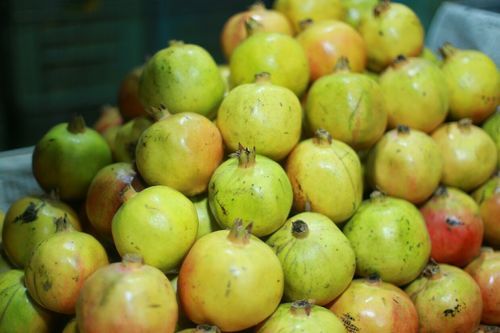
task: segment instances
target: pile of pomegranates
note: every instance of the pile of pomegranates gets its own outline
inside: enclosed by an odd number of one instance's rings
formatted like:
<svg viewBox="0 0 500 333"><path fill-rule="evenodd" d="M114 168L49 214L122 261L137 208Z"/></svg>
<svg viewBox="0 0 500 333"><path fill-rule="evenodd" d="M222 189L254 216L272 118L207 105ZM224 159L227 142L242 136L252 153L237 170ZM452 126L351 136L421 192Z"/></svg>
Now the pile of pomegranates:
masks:
<svg viewBox="0 0 500 333"><path fill-rule="evenodd" d="M442 59L424 46L424 30L414 10L402 4L370 0L276 0L272 10L258 4L227 19L220 37L227 64L217 64L207 50L188 41L174 41L127 74L118 88L117 108L107 106L93 129L79 115L48 130L36 145L32 159L33 176L46 194L21 196L0 219L0 333L169 333L180 332L343 333L500 332L500 72L491 59L479 50L463 50L446 43L441 49Z"/></svg>

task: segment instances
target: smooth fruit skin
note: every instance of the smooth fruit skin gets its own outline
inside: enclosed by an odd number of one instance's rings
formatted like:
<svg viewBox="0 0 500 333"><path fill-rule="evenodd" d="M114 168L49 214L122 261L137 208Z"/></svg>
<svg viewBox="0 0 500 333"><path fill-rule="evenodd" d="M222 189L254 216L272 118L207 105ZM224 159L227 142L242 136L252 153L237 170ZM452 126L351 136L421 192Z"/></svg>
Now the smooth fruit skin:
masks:
<svg viewBox="0 0 500 333"><path fill-rule="evenodd" d="M41 187L47 192L56 190L62 200L75 201L84 199L89 185L96 173L103 167L112 162L112 156L110 148L104 139L99 133L92 129L86 127L82 132L76 133L69 132L67 123L61 123L51 128L40 140L36 145L33 153L32 162L33 175Z"/></svg>
<svg viewBox="0 0 500 333"><path fill-rule="evenodd" d="M56 232L56 221L61 218L65 217L75 230L81 230L80 222L76 213L70 206L58 200L52 199L48 197L28 196L19 199L12 204L7 212L2 232L2 245L8 258L16 267L23 268L28 262L32 252L40 242L48 238Z"/></svg>
<svg viewBox="0 0 500 333"><path fill-rule="evenodd" d="M282 332L287 333L304 332L327 333L349 333L344 327L340 319L331 312L321 306L310 304L310 309L293 309L293 303L282 303L278 308L256 331L256 333L271 333Z"/></svg>
<svg viewBox="0 0 500 333"><path fill-rule="evenodd" d="M481 218L484 224L484 239L486 243L500 250L500 175L498 174L489 180L474 192L473 192L472 196L479 206Z"/></svg>
<svg viewBox="0 0 500 333"><path fill-rule="evenodd" d="M139 333L174 333L178 315L178 307L175 294L170 283L164 274L156 268L137 262L128 262L124 261L109 265L97 271L86 281L78 300L76 314L79 329L83 333L120 333L124 332Z"/></svg>
<svg viewBox="0 0 500 333"><path fill-rule="evenodd" d="M352 26L357 29L365 15L369 15L378 2L377 0L342 0L342 3L346 9L346 15L344 21Z"/></svg>
<svg viewBox="0 0 500 333"><path fill-rule="evenodd" d="M385 132L387 121L387 114L381 89L377 82L365 75L356 73L335 72L314 82L309 91L305 107L305 114L306 122L311 132L321 128L326 129L334 139L342 141L356 150L368 149L376 143Z"/></svg>
<svg viewBox="0 0 500 333"><path fill-rule="evenodd" d="M311 22L313 23L295 37L306 51L309 62L311 77L312 82L323 76L331 73L340 57L346 57L349 61L350 68L354 72L363 72L366 65L366 47L363 39L357 31L346 23L334 20L323 20L325 21Z"/></svg>
<svg viewBox="0 0 500 333"><path fill-rule="evenodd" d="M368 68L373 71L377 72L381 72L394 61L398 55L403 55L407 57L419 55L424 47L424 29L418 17L410 8L403 4L391 2L381 3L373 10L371 14L364 17L358 29L365 41L368 55Z"/></svg>
<svg viewBox="0 0 500 333"><path fill-rule="evenodd" d="M357 279L352 281L349 286L328 308L341 319L348 332L407 333L417 333L419 324L418 321L418 315L415 306L405 292L399 288L389 283L384 282L379 279L369 279Z"/></svg>
<svg viewBox="0 0 500 333"><path fill-rule="evenodd" d="M124 119L129 120L138 117L142 116L146 116L147 114L139 98L139 81L143 71L143 66L139 66L129 71L124 77L118 89L118 93L117 102L120 113Z"/></svg>
<svg viewBox="0 0 500 333"><path fill-rule="evenodd" d="M404 125L428 133L432 132L435 129L444 121L448 112L448 92L446 79L441 69L433 63L425 59L419 58L408 58L405 60L397 61L387 68L381 75L379 81L381 89L385 97L386 107L388 114L388 124L390 128L394 128L400 125Z"/></svg>
<svg viewBox="0 0 500 333"><path fill-rule="evenodd" d="M431 257L440 263L446 263L460 267L464 267L475 257L479 254L483 238L484 228L479 211L479 207L472 198L462 191L455 188L448 187L443 190L438 190L435 195L420 208L421 213L425 220L430 235L432 246Z"/></svg>
<svg viewBox="0 0 500 333"><path fill-rule="evenodd" d="M114 160L117 162L123 162L132 163L135 159L135 155L137 143L142 133L153 123L151 119L145 116L137 117L127 122L118 128L114 141L113 152Z"/></svg>
<svg viewBox="0 0 500 333"><path fill-rule="evenodd" d="M443 172L441 182L445 185L459 188L467 192L476 188L482 184L492 175L495 170L497 162L497 150L493 141L482 129L469 123L465 119L458 122L454 122L446 123L442 125L432 133L432 137L438 145L443 159Z"/></svg>
<svg viewBox="0 0 500 333"><path fill-rule="evenodd" d="M319 213L305 212L292 217L277 231L270 236L266 242L273 249L280 260L284 271L285 280L284 299L288 301L303 299L314 300L315 305L324 305L330 302L342 293L353 278L355 270L355 255L350 243L338 227L327 217ZM298 231L294 229L305 223L307 231Z"/></svg>
<svg viewBox="0 0 500 333"><path fill-rule="evenodd" d="M492 138L496 145L497 149L497 157L498 155L497 162L497 169L500 169L500 108L497 107L497 111L488 118L486 120L482 125L482 129Z"/></svg>
<svg viewBox="0 0 500 333"><path fill-rule="evenodd" d="M299 141L301 133L302 119L302 110L299 99L288 89L271 83L265 79L256 82L241 85L232 89L221 104L218 113L216 124L220 131L227 149L232 152L238 150L240 144L250 148L255 147L257 153L278 161L286 157Z"/></svg>
<svg viewBox="0 0 500 333"><path fill-rule="evenodd" d="M193 196L205 191L211 176L223 159L224 150L222 138L218 129L207 117L194 113L180 113L166 117L156 122L143 132L139 139L136 150L136 165L140 174L149 185L162 185L172 187L187 196Z"/></svg>
<svg viewBox="0 0 500 333"><path fill-rule="evenodd" d="M203 195L191 198L190 199L193 203L196 209L199 223L196 238L197 239L201 238L204 235L217 230L220 230L220 227L217 222L210 209L208 201L208 195L205 194Z"/></svg>
<svg viewBox="0 0 500 333"><path fill-rule="evenodd" d="M276 0L273 5L275 9L286 15L294 27L296 33L301 32L301 21L308 19L312 19L313 21L330 20L332 19L337 20L342 20L345 15L345 9L340 0Z"/></svg>
<svg viewBox="0 0 500 333"><path fill-rule="evenodd" d="M408 283L418 276L427 263L431 249L431 242L423 219L417 208L406 200L385 196L376 196L362 203L362 204L354 215L343 228L344 233L351 243L356 256L356 275L363 277L368 277L374 274L378 275L384 281L400 286Z"/></svg>
<svg viewBox="0 0 500 333"><path fill-rule="evenodd" d="M128 253L139 253L144 258L144 262L165 272L177 267L195 240L198 226L198 217L193 203L181 193L167 186L158 185L149 187L133 195L117 210L112 222L112 234L117 251L123 256Z"/></svg>
<svg viewBox="0 0 500 333"><path fill-rule="evenodd" d="M24 272L21 270L13 269L0 274L0 314L0 332L5 333L51 333L55 329L56 319L53 313L38 305L29 295L24 284Z"/></svg>
<svg viewBox="0 0 500 333"><path fill-rule="evenodd" d="M496 251L496 252L484 250L478 258L474 259L464 270L469 273L479 286L483 302L483 310L481 318L482 323L490 325L500 325L500 252Z"/></svg>
<svg viewBox="0 0 500 333"><path fill-rule="evenodd" d="M422 276L413 281L405 288L405 292L409 295L416 307L419 317L419 333L466 333L475 332L479 325L483 306L479 287L475 281L464 271L456 267L444 264L439 264L440 272L436 275L429 277Z"/></svg>
<svg viewBox="0 0 500 333"><path fill-rule="evenodd" d="M256 32L241 43L234 51L229 63L231 75L231 82L233 86L254 82L255 75L259 73L266 72L270 74L272 83L278 85L288 88L300 97L306 90L310 79L309 66L305 51L298 41L292 37L278 33L260 32Z"/></svg>
<svg viewBox="0 0 500 333"><path fill-rule="evenodd" d="M449 93L450 109L450 117L455 120L466 118L470 118L477 124L481 122L494 112L497 106L500 102L500 75L494 62L485 54L476 50L466 50L454 49L447 53L446 49L451 47L448 45L443 46L445 55L442 69L447 81Z"/></svg>
<svg viewBox="0 0 500 333"><path fill-rule="evenodd" d="M366 168L367 176L373 189L377 189L388 195L404 199L416 204L420 204L430 197L438 186L442 175L443 163L440 150L434 140L423 132L405 127L399 127L386 133L369 152Z"/></svg>
<svg viewBox="0 0 500 333"><path fill-rule="evenodd" d="M189 319L196 323L207 323L218 326L222 331L233 332L245 329L257 324L272 314L279 305L283 292L283 272L279 261L272 249L259 239L250 234L247 242L234 241L227 237L230 233L227 229L210 233L199 239L193 246L184 260L179 273L178 286L182 307Z"/></svg>

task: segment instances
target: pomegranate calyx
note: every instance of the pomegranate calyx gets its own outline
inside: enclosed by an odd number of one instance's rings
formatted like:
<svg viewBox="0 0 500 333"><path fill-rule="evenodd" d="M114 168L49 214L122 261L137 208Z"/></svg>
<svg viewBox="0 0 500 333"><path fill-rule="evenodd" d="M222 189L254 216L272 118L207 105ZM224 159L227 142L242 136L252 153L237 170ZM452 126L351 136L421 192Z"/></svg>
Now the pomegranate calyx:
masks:
<svg viewBox="0 0 500 333"><path fill-rule="evenodd" d="M315 135L313 139L313 142L321 146L330 146L333 140L333 139L331 135L326 129L320 128L315 131Z"/></svg>
<svg viewBox="0 0 500 333"><path fill-rule="evenodd" d="M254 75L254 82L258 84L264 84L271 83L271 74L268 72L261 72Z"/></svg>
<svg viewBox="0 0 500 333"><path fill-rule="evenodd" d="M250 36L257 31L258 31L259 28L262 28L262 23L258 21L255 17L251 16L245 20L244 23L246 35L248 37Z"/></svg>
<svg viewBox="0 0 500 333"><path fill-rule="evenodd" d="M302 20L299 22L299 27L300 31L304 31L305 30L309 27L314 23L314 20L311 18L307 18Z"/></svg>
<svg viewBox="0 0 500 333"><path fill-rule="evenodd" d="M249 11L261 11L266 10L266 7L264 2L262 1L256 1L249 7Z"/></svg>
<svg viewBox="0 0 500 333"><path fill-rule="evenodd" d="M458 50L457 48L453 46L450 42L445 42L439 49L439 51L445 60L455 54Z"/></svg>
<svg viewBox="0 0 500 333"><path fill-rule="evenodd" d="M132 267L136 266L138 267L143 265L144 264L144 260L142 255L138 253L126 253L122 258L121 264L124 266L128 267Z"/></svg>
<svg viewBox="0 0 500 333"><path fill-rule="evenodd" d="M398 135L406 135L410 133L410 127L409 127L406 125L405 125L399 124L401 125L397 125L396 130Z"/></svg>
<svg viewBox="0 0 500 333"><path fill-rule="evenodd" d="M296 300L298 301L294 301L291 305L291 311L293 315L303 315L308 316L310 315L313 304L313 303L308 300Z"/></svg>
<svg viewBox="0 0 500 333"><path fill-rule="evenodd" d="M369 275L366 280L367 280L368 283L373 284L377 284L381 282L382 281L379 274L377 273L373 273Z"/></svg>
<svg viewBox="0 0 500 333"><path fill-rule="evenodd" d="M350 72L351 70L348 58L343 56L341 56L335 64L334 73L341 73Z"/></svg>
<svg viewBox="0 0 500 333"><path fill-rule="evenodd" d="M137 193L134 188L131 184L128 184L121 190L119 195L122 202L123 203L124 203L134 196Z"/></svg>
<svg viewBox="0 0 500 333"><path fill-rule="evenodd" d="M195 330L194 333L221 333L220 329L216 326L207 325L203 324L204 325L197 325Z"/></svg>
<svg viewBox="0 0 500 333"><path fill-rule="evenodd" d="M292 223L292 235L297 238L305 238L308 234L309 233L309 229L307 223L302 220L297 220Z"/></svg>
<svg viewBox="0 0 500 333"><path fill-rule="evenodd" d="M70 121L67 126L67 130L72 133L75 134L84 133L86 129L86 124L84 119L82 115L78 114L75 114Z"/></svg>
<svg viewBox="0 0 500 333"><path fill-rule="evenodd" d="M65 213L63 217L59 217L53 220L56 227L56 232L73 231L74 231L74 229L69 221L67 214Z"/></svg>
<svg viewBox="0 0 500 333"><path fill-rule="evenodd" d="M441 270L439 264L432 258L431 257L427 265L422 272L422 276L428 279L436 279L440 277L441 277Z"/></svg>
<svg viewBox="0 0 500 333"><path fill-rule="evenodd" d="M237 218L234 223L228 235L228 239L234 243L239 244L246 244L249 242L253 225L253 223L249 223L246 227L243 224L243 220L239 218Z"/></svg>
<svg viewBox="0 0 500 333"><path fill-rule="evenodd" d="M472 120L469 118L463 118L458 121L458 128L463 131L470 131L470 129L472 125Z"/></svg>
<svg viewBox="0 0 500 333"><path fill-rule="evenodd" d="M382 13L389 9L390 5L390 0L382 0L378 5L374 7L373 11L373 15L376 17L380 16Z"/></svg>
<svg viewBox="0 0 500 333"><path fill-rule="evenodd" d="M234 157L238 158L238 166L241 168L247 168L251 167L255 165L256 155L256 150L254 146L252 149L245 147L239 143L239 148L237 151L230 155L230 157Z"/></svg>

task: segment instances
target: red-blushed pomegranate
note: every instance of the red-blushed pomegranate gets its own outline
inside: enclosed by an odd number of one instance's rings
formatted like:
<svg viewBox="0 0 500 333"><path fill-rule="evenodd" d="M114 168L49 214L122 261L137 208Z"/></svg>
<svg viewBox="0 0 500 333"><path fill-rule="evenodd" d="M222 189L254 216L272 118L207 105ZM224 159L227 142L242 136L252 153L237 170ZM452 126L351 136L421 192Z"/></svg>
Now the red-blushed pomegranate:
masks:
<svg viewBox="0 0 500 333"><path fill-rule="evenodd" d="M442 125L432 133L432 137L438 145L443 159L443 172L441 182L445 185L459 188L467 192L476 188L482 184L494 173L497 163L497 150L495 144L491 138L480 128L471 124L471 120L466 118L456 122L450 122Z"/></svg>
<svg viewBox="0 0 500 333"><path fill-rule="evenodd" d="M63 218L57 221L58 230L55 234L40 243L34 250L25 270L25 283L31 297L42 306L52 311L65 314L71 314L75 312L76 301L86 279L99 268L108 265L108 259L105 249L95 238L88 234L74 230L66 219Z"/></svg>
<svg viewBox="0 0 500 333"><path fill-rule="evenodd" d="M275 252L279 259L283 268L285 280L284 297L286 301L301 299L313 300L315 305L324 305L332 301L344 291L352 280L355 270L355 257L354 252L348 240L338 227L327 217L319 213L305 212L292 217L277 231L270 236L266 242Z"/></svg>
<svg viewBox="0 0 500 333"><path fill-rule="evenodd" d="M325 75L330 74L335 67L338 60L342 57L348 58L350 67L353 72L363 72L366 65L366 49L364 41L360 34L353 28L346 23L335 20L326 20L322 21L309 21L303 22L304 29L295 37L304 48L308 58L310 68L311 80L313 81Z"/></svg>
<svg viewBox="0 0 500 333"><path fill-rule="evenodd" d="M423 219L417 208L406 200L383 195L379 192L373 192L369 200L364 201L354 215L343 228L344 233L351 243L356 256L356 274L361 277L368 277L376 274L384 281L400 286L407 284L416 278L421 272L428 261L431 249L430 238Z"/></svg>
<svg viewBox="0 0 500 333"><path fill-rule="evenodd" d="M419 318L419 333L467 333L474 332L479 326L483 306L480 288L471 276L461 269L447 264L437 264L434 262L427 266L422 275L413 281L405 288L405 292L409 295L416 307Z"/></svg>
<svg viewBox="0 0 500 333"><path fill-rule="evenodd" d="M131 164L122 162L109 165L100 170L96 175L90 184L85 203L85 209L88 220L98 235L108 240L112 240L111 225L113 217L116 212L122 203L121 194L127 185L131 185L138 191L144 188L145 186Z"/></svg>
<svg viewBox="0 0 500 333"><path fill-rule="evenodd" d="M20 268L24 268L28 261L33 251L40 242L48 238L56 232L56 221L61 218L66 218L71 225L77 230L81 230L81 225L77 214L70 206L55 198L48 196L25 196L15 201L9 208L6 214L2 232L2 246L10 262L15 266Z"/></svg>
<svg viewBox="0 0 500 333"><path fill-rule="evenodd" d="M135 155L137 143L141 135L153 122L148 116L141 116L130 120L118 128L114 141L112 150L114 159L117 162L125 162L132 163L135 159Z"/></svg>
<svg viewBox="0 0 500 333"><path fill-rule="evenodd" d="M330 134L322 129L317 129L314 138L308 139L299 143L290 154L286 162L285 169L292 185L294 195L293 200L293 207L295 211L300 212L307 210L320 213L327 216L335 223L340 223L352 216L361 203L363 189L361 164L355 151L346 144L337 140L333 140Z"/></svg>
<svg viewBox="0 0 500 333"><path fill-rule="evenodd" d="M123 119L117 107L112 106L108 105L105 105L101 108L99 117L96 121L93 126L94 129L101 134L103 134L111 128L119 126L123 123Z"/></svg>
<svg viewBox="0 0 500 333"><path fill-rule="evenodd" d="M137 117L146 116L147 113L139 98L139 81L143 70L143 66L139 66L131 70L124 76L118 89L118 95L117 100L119 111L125 120L130 120Z"/></svg>
<svg viewBox="0 0 500 333"><path fill-rule="evenodd" d="M153 333L174 333L178 315L178 306L175 294L169 281L163 273L154 267L144 264L138 255L126 254L121 262L111 264L96 271L85 283L78 300L76 311L76 317L79 329L85 333L117 333L130 332Z"/></svg>
<svg viewBox="0 0 500 333"><path fill-rule="evenodd" d="M53 333L56 325L56 319L55 314L38 305L29 295L24 284L24 272L21 270L13 269L6 272L0 273L0 332L5 333Z"/></svg>
<svg viewBox="0 0 500 333"><path fill-rule="evenodd" d="M224 151L222 137L216 125L207 118L197 113L179 113L172 115L168 115L153 124L144 131L140 137L136 149L136 165L140 174L149 185L163 185L171 187L188 196L192 196L204 192L214 171L222 161Z"/></svg>
<svg viewBox="0 0 500 333"><path fill-rule="evenodd" d="M410 8L403 4L384 0L377 5L370 14L365 16L357 29L365 40L368 56L368 68L373 71L377 72L381 72L394 61L398 55L403 55L407 57L419 55L424 47L424 29L416 13Z"/></svg>
<svg viewBox="0 0 500 333"><path fill-rule="evenodd" d="M466 118L472 119L475 124L480 123L490 115L494 113L500 102L500 73L492 59L485 54L477 50L465 50L456 48L449 43L445 43L440 50L443 56L444 60L442 67L443 72L447 80L450 100L450 114L451 118L456 120Z"/></svg>
<svg viewBox="0 0 500 333"><path fill-rule="evenodd" d="M484 249L479 257L474 259L464 270L469 273L479 286L481 292L483 303L483 310L481 318L481 323L492 325L500 325L500 251L494 251L490 248L488 249Z"/></svg>
<svg viewBox="0 0 500 333"><path fill-rule="evenodd" d="M414 304L405 292L399 288L389 283L384 282L375 276L365 279L359 279L353 280L349 286L328 308L340 318L348 332L407 333L418 333L418 315Z"/></svg>
<svg viewBox="0 0 500 333"><path fill-rule="evenodd" d="M298 300L291 303L282 303L274 313L260 325L256 328L256 333L294 332L342 333L348 333L339 318L323 307L313 304L306 300Z"/></svg>
<svg viewBox="0 0 500 333"><path fill-rule="evenodd" d="M235 222L231 230L223 230L210 233L197 240L182 263L178 279L178 287L182 307L188 318L197 324L206 323L218 326L222 331L233 332L252 327L265 319L275 311L279 304L283 294L284 277L280 262L270 247L250 233L250 227L245 228L241 220Z"/></svg>
<svg viewBox="0 0 500 333"><path fill-rule="evenodd" d="M400 124L396 129L386 132L369 153L366 167L367 177L373 189L377 189L388 195L404 199L416 204L421 203L431 196L438 186L442 175L443 163L440 150L434 140L425 133Z"/></svg>
<svg viewBox="0 0 500 333"><path fill-rule="evenodd" d="M482 218L484 226L484 240L491 246L495 247L496 249L500 249L500 174L497 170L497 174L485 183L472 194L473 197L479 206L481 218Z"/></svg>
<svg viewBox="0 0 500 333"><path fill-rule="evenodd" d="M229 18L225 23L222 29L221 38L221 42L222 50L226 59L229 60L233 51L241 42L251 34L258 31L274 32L281 33L288 35L293 35L293 27L284 14L278 11L266 8L264 4L258 1L247 10L236 13Z"/></svg>
<svg viewBox="0 0 500 333"><path fill-rule="evenodd" d="M478 206L474 200L468 195L459 189L448 187L440 187L435 193L432 198L423 205L420 210L426 222L427 228L429 232L432 244L431 257L438 262L463 267L479 254L483 238L484 229Z"/></svg>

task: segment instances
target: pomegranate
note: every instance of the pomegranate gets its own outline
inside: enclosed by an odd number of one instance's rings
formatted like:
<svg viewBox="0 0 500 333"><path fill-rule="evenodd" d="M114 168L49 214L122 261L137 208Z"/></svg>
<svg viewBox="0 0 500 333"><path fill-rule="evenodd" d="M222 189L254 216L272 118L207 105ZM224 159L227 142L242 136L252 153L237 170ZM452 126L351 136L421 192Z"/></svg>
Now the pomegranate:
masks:
<svg viewBox="0 0 500 333"><path fill-rule="evenodd" d="M2 244L0 242L0 273L2 273L10 270L14 268L12 264L9 261L7 257L4 252Z"/></svg>
<svg viewBox="0 0 500 333"><path fill-rule="evenodd" d="M218 327L210 325L197 325L196 328L187 329L181 330L183 331L178 331L178 333L221 333L220 329Z"/></svg>
<svg viewBox="0 0 500 333"><path fill-rule="evenodd" d="M306 19L311 19L315 21L328 20L342 20L345 15L345 9L341 0L276 0L274 3L274 8L284 14L291 22L296 32L300 32L301 28L300 23Z"/></svg>
<svg viewBox="0 0 500 333"><path fill-rule="evenodd" d="M147 113L140 101L139 96L139 84L140 78L142 74L144 66L141 65L132 69L124 76L118 89L118 95L117 99L118 103L119 111L125 120L130 120L137 117L146 116Z"/></svg>
<svg viewBox="0 0 500 333"><path fill-rule="evenodd" d="M407 57L418 56L422 51L424 47L424 29L418 17L412 9L403 4L383 0L376 6L370 14L365 16L358 29L366 44L368 59L367 65L369 69L376 72L380 72L390 65L398 55L403 55Z"/></svg>
<svg viewBox="0 0 500 333"><path fill-rule="evenodd" d="M441 66L443 62L434 51L427 47L424 47L421 54L420 53L420 57L429 61L430 61L436 65Z"/></svg>
<svg viewBox="0 0 500 333"><path fill-rule="evenodd" d="M217 65L211 55L203 47L192 44L185 44L179 41L172 41L168 47L157 52L146 63L139 82L139 97L147 112L164 106L172 114L188 112L201 114L209 118L213 118L224 95L225 89L225 84L219 72Z"/></svg>
<svg viewBox="0 0 500 333"><path fill-rule="evenodd" d="M7 212L2 232L2 245L8 258L13 265L23 269L28 261L32 252L40 242L48 238L56 232L56 222L61 218L66 218L71 225L77 230L81 230L80 222L76 212L68 205L55 198L47 196L26 196L17 200L12 204Z"/></svg>
<svg viewBox="0 0 500 333"><path fill-rule="evenodd" d="M358 28L361 22L365 16L369 15L378 2L377 0L342 0L342 4L343 4L346 10L346 14L344 20L349 24L355 28Z"/></svg>
<svg viewBox="0 0 500 333"><path fill-rule="evenodd" d="M218 66L219 72L221 76L223 79L225 86L225 91L224 98L231 89L230 76L230 70L228 65L226 64L221 64L219 65Z"/></svg>
<svg viewBox="0 0 500 333"><path fill-rule="evenodd" d="M313 83L309 91L307 100L305 104L305 117L309 129L313 132L320 128L327 130L334 139L342 141L357 150L368 149L382 136L386 128L387 120L387 114L381 89L377 83L366 75L350 72L347 58L341 58L337 64L335 73L323 77Z"/></svg>
<svg viewBox="0 0 500 333"><path fill-rule="evenodd" d="M204 194L196 197L190 198L194 205L196 209L199 223L196 238L197 240L206 234L220 229L218 224L210 209L208 201L208 195Z"/></svg>
<svg viewBox="0 0 500 333"><path fill-rule="evenodd" d="M450 115L452 119L459 119L468 118L472 119L474 123L480 123L490 115L495 112L496 107L500 102L500 75L495 64L492 59L485 54L477 50L465 50L456 48L449 43L445 43L440 50L444 59L442 69L446 77L449 91L450 101Z"/></svg>
<svg viewBox="0 0 500 333"><path fill-rule="evenodd" d="M291 217L280 229L270 236L266 242L274 250L280 261L284 271L285 282L284 293L284 299L288 301L303 299L313 300L316 305L324 305L330 302L342 293L347 287L353 278L355 270L355 259L354 252L348 240L337 226L327 217L318 213L306 212Z"/></svg>
<svg viewBox="0 0 500 333"><path fill-rule="evenodd" d="M255 153L255 151L242 147L233 156L218 167L211 178L208 191L208 201L212 212L221 227L230 228L238 217L246 224L253 222L252 233L259 237L271 234L284 224L289 214L292 204L293 194L290 182L284 170L277 162Z"/></svg>
<svg viewBox="0 0 500 333"><path fill-rule="evenodd" d="M224 149L221 135L214 123L202 115L194 113L181 113L168 116L156 122L143 132L138 141L136 151L136 163L139 173L149 185L165 185L173 188L188 196L192 196L206 191L211 175L221 162L223 157Z"/></svg>
<svg viewBox="0 0 500 333"><path fill-rule="evenodd" d="M75 312L75 305L81 289L86 279L99 268L108 265L108 258L105 250L95 238L88 234L74 230L66 219L62 218L57 221L57 232L53 235L40 243L35 249L25 269L25 280L27 289L34 300L45 308L58 313L71 314Z"/></svg>
<svg viewBox="0 0 500 333"><path fill-rule="evenodd" d="M145 187L136 171L134 169L131 164L122 162L108 165L99 171L93 179L88 191L85 206L86 215L90 223L98 235L108 240L112 240L111 227L111 223L114 215L122 203L121 197L121 193L127 185L132 185L136 190L140 190Z"/></svg>
<svg viewBox="0 0 500 333"><path fill-rule="evenodd" d="M56 319L53 313L35 303L29 295L24 284L24 271L13 269L0 274L0 332L5 333L49 333L54 332Z"/></svg>
<svg viewBox="0 0 500 333"><path fill-rule="evenodd" d="M261 31L282 33L288 35L293 35L293 27L285 15L278 11L266 8L264 4L260 2L257 2L247 10L232 15L225 23L222 29L221 38L222 51L223 51L225 58L229 60L234 49L250 34L254 32Z"/></svg>
<svg viewBox="0 0 500 333"><path fill-rule="evenodd" d="M403 124L414 129L429 133L439 126L445 119L448 112L448 91L445 77L439 66L423 58L407 58L401 55L384 71L380 77L379 83L385 98L388 115L388 121L389 127L393 128L398 125Z"/></svg>
<svg viewBox="0 0 500 333"><path fill-rule="evenodd" d="M94 123L93 127L98 133L103 134L111 128L119 126L123 123L123 119L119 111L115 106L105 105L101 108L99 117L95 123Z"/></svg>
<svg viewBox="0 0 500 333"><path fill-rule="evenodd" d="M62 200L75 201L84 199L89 185L96 173L103 167L111 163L112 159L111 151L108 145L101 135L94 130L85 126L85 122L82 116L76 116L68 123L61 123L51 128L36 145L33 153L32 162L33 174L38 183L46 192L56 190Z"/></svg>
<svg viewBox="0 0 500 333"><path fill-rule="evenodd" d="M231 77L231 82L234 87L246 83L253 83L256 74L266 72L270 74L272 83L278 85L288 88L300 97L305 91L308 85L310 76L308 60L305 51L298 41L290 36L278 33L262 32L256 32L243 41L234 51L229 62Z"/></svg>
<svg viewBox="0 0 500 333"><path fill-rule="evenodd" d="M467 192L476 188L482 184L492 175L495 170L497 162L497 150L493 141L482 129L471 124L471 120L466 118L456 122L445 123L432 133L432 137L438 145L443 159L443 171L441 182L446 185L459 188Z"/></svg>
<svg viewBox="0 0 500 333"><path fill-rule="evenodd" d="M306 300L298 300L291 303L282 303L275 312L257 329L256 333L294 332L317 332L340 333L348 333L339 318L329 311L321 306L315 305Z"/></svg>
<svg viewBox="0 0 500 333"><path fill-rule="evenodd" d="M389 131L380 139L369 153L366 170L368 179L372 187L392 196L404 199L416 204L421 203L431 196L438 186L442 175L443 163L440 150L434 140L426 134L418 130L411 129L406 126L400 125L395 129Z"/></svg>
<svg viewBox="0 0 500 333"><path fill-rule="evenodd" d="M85 283L78 299L76 311L76 317L79 329L86 333L114 333L131 332L154 333L174 333L178 314L178 307L172 286L164 274L156 268L144 264L138 255L125 254L121 262L111 264L96 271Z"/></svg>
<svg viewBox="0 0 500 333"><path fill-rule="evenodd" d="M195 243L183 261L179 274L178 286L182 306L189 319L198 324L206 323L218 326L222 331L233 332L252 327L265 319L272 314L279 305L283 292L283 272L280 262L270 247L250 233L251 225L245 228L241 220L237 220L230 230L222 230L213 232L202 237Z"/></svg>
<svg viewBox="0 0 500 333"><path fill-rule="evenodd" d="M497 174L485 183L472 194L473 197L479 206L480 213L484 226L484 240L490 245L500 250L500 174L497 170Z"/></svg>
<svg viewBox="0 0 500 333"><path fill-rule="evenodd" d="M351 243L356 256L356 274L361 277L368 277L375 274L381 277L383 281L400 286L407 284L416 278L427 264L431 249L431 242L422 217L417 208L408 201L383 195L379 192L374 192L369 200L365 201L343 228L344 233Z"/></svg>
<svg viewBox="0 0 500 333"><path fill-rule="evenodd" d="M376 276L372 276L366 279L359 279L353 280L349 286L328 308L341 319L348 332L366 332L389 333L395 332L402 333L418 333L418 315L415 306L412 301L404 291L392 284L384 282Z"/></svg>
<svg viewBox="0 0 500 333"><path fill-rule="evenodd" d="M364 41L360 34L356 30L346 23L335 20L326 20L317 22L309 21L302 22L304 29L296 37L299 43L304 47L309 61L311 80L313 81L323 76L331 73L337 62L342 57L347 58L353 72L363 72L366 65L366 49Z"/></svg>
<svg viewBox="0 0 500 333"><path fill-rule="evenodd" d="M445 263L463 267L469 263L473 258L479 254L480 249L483 238L483 223L481 219L478 206L470 196L460 190L453 188L440 187L436 192L433 197L422 206L420 210L425 220L431 239L432 246L431 257L440 263Z"/></svg>
<svg viewBox="0 0 500 333"><path fill-rule="evenodd" d="M293 200L293 207L295 211L300 212L310 208L311 211L323 214L330 218L334 223L340 223L352 216L361 202L363 190L361 164L354 150L341 141L333 140L329 133L322 129L318 129L314 138L305 140L299 143L290 154L286 162L286 171L292 185L294 195Z"/></svg>
<svg viewBox="0 0 500 333"><path fill-rule="evenodd" d="M479 326L483 306L479 287L475 281L465 272L457 267L445 264L438 264L431 262L424 271L421 277L417 278L405 288L405 292L410 296L416 307L419 318L419 333L426 333L437 332L442 333L467 333L474 332Z"/></svg>
<svg viewBox="0 0 500 333"><path fill-rule="evenodd" d="M302 112L300 102L296 96L288 89L271 83L268 73L261 73L256 76L256 82L239 86L230 91L222 103L218 112L217 123L227 148L233 152L238 149L240 144L246 147L255 147L257 153L278 161L283 159L299 141L301 132Z"/></svg>
<svg viewBox="0 0 500 333"><path fill-rule="evenodd" d="M198 226L198 217L193 203L181 193L167 186L158 185L147 188L138 193L129 185L123 193L124 202L113 217L112 224L112 234L115 246L121 256L130 253L138 253L143 257L145 263L166 272L177 267L195 240Z"/></svg>
<svg viewBox="0 0 500 333"><path fill-rule="evenodd" d="M480 322L491 325L500 325L500 252L495 252L491 249L484 249L479 257L473 260L464 270L469 273L479 286L483 302L483 310Z"/></svg>
<svg viewBox="0 0 500 333"><path fill-rule="evenodd" d="M497 107L497 111L492 115L483 123L482 128L493 140L495 142L497 150L497 169L500 169L500 107Z"/></svg>
<svg viewBox="0 0 500 333"><path fill-rule="evenodd" d="M152 122L149 117L141 116L133 119L118 128L114 141L113 154L115 161L131 163L135 160L135 155L137 143L141 135L146 129L152 125Z"/></svg>

